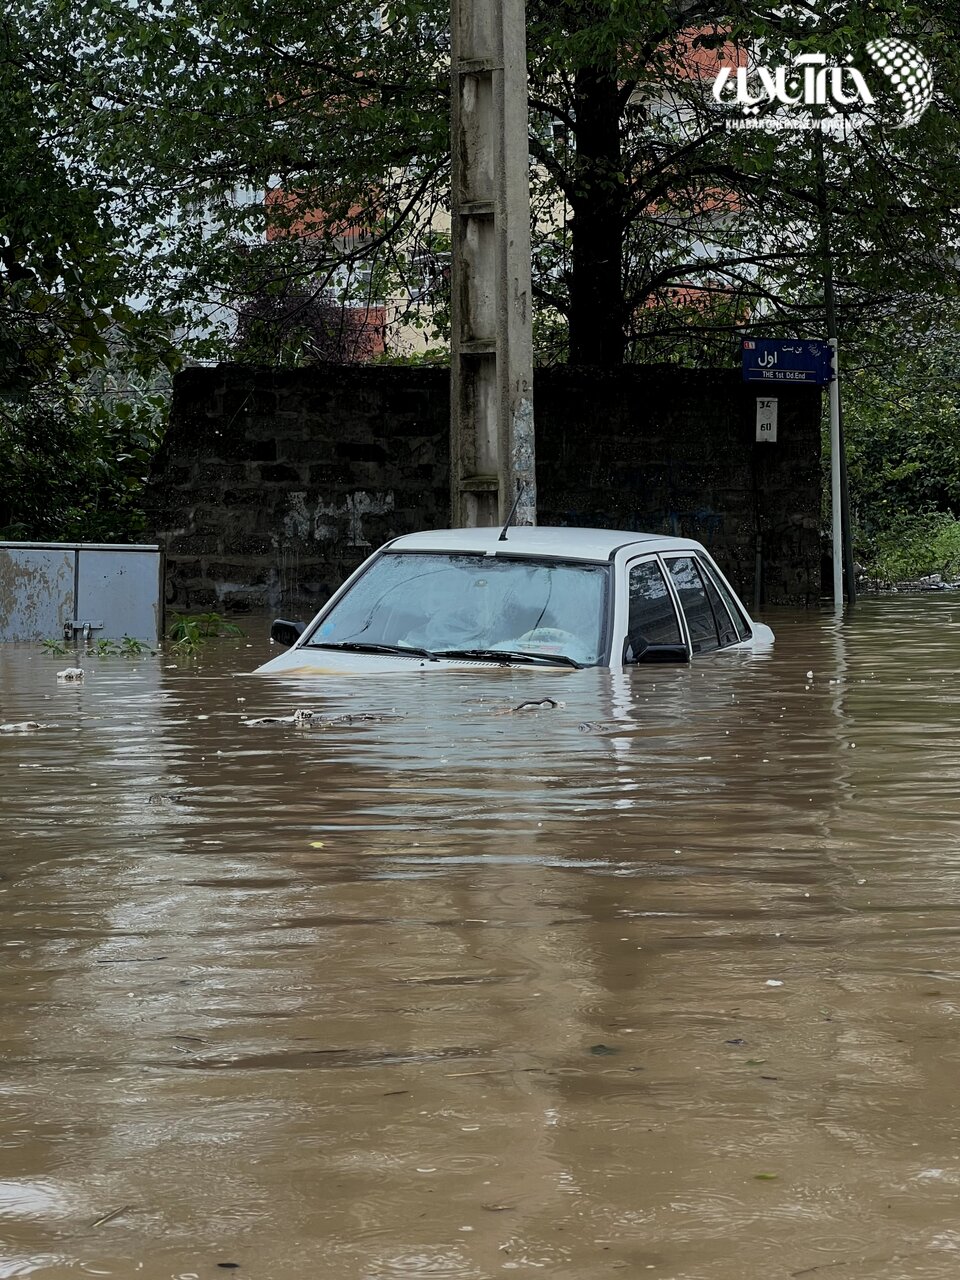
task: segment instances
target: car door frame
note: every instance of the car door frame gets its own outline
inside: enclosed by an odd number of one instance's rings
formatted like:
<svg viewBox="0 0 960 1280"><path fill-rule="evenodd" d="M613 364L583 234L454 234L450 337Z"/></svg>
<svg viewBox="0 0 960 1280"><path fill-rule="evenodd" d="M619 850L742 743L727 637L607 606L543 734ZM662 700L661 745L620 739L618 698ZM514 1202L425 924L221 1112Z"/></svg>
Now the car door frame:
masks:
<svg viewBox="0 0 960 1280"><path fill-rule="evenodd" d="M616 594L622 603L614 637L614 647L611 651L611 660L616 656L620 667L625 669L644 664L624 663L623 656L629 632L630 600L629 584L630 572L634 565L652 561L656 562L665 581L674 612L679 624L681 643L686 646L689 656L693 657L692 645L688 626L679 596L661 552L657 551L642 551L624 556L619 571L621 575Z"/></svg>
<svg viewBox="0 0 960 1280"><path fill-rule="evenodd" d="M718 643L717 648L706 651L710 653L720 653L751 645L756 634L756 626L734 590L713 559L705 549L695 548L666 550L658 553L663 563L663 569L674 591L683 620L692 660L694 656L685 614L667 562L672 559L692 559L704 583L713 578L712 584L734 632L739 637L735 642L724 644ZM718 578L738 606L748 634L740 638L738 625L717 585ZM715 607L705 586L706 599L715 616ZM718 627L717 636L719 643L720 635Z"/></svg>

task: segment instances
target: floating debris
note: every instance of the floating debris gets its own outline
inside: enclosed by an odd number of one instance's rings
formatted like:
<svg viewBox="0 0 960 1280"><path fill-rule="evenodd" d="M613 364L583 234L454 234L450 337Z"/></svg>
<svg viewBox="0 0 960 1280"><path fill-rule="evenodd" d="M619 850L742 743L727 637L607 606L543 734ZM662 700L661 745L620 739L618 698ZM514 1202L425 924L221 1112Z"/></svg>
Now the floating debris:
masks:
<svg viewBox="0 0 960 1280"><path fill-rule="evenodd" d="M25 732L38 730L43 727L40 723L31 721L0 724L0 733L4 733Z"/></svg>
<svg viewBox="0 0 960 1280"><path fill-rule="evenodd" d="M302 708L287 716L270 716L253 719L245 719L241 721L246 727L260 727L282 725L291 725L295 726L314 723L323 720L321 713Z"/></svg>
<svg viewBox="0 0 960 1280"><path fill-rule="evenodd" d="M566 706L566 702L549 697L538 700L526 701L514 707L502 709L496 714L512 714L520 712L545 710L550 709L559 709Z"/></svg>
<svg viewBox="0 0 960 1280"><path fill-rule="evenodd" d="M305 709L300 709L288 716L270 716L252 719L242 719L241 723L247 727L262 727L283 725L296 727L315 726L324 728L337 725L350 725L356 723L377 723L399 720L404 717L394 714L383 714L363 712L347 713L335 716L324 716L322 713Z"/></svg>
<svg viewBox="0 0 960 1280"><path fill-rule="evenodd" d="M383 714L377 713L346 713L341 715L320 720L323 726L342 724L351 724L356 722L371 723L380 723L396 721L403 719L401 715L390 713Z"/></svg>
<svg viewBox="0 0 960 1280"><path fill-rule="evenodd" d="M113 1220L129 1210L132 1205L126 1204L117 1208L102 1215L90 1223L90 1227L97 1227Z"/></svg>

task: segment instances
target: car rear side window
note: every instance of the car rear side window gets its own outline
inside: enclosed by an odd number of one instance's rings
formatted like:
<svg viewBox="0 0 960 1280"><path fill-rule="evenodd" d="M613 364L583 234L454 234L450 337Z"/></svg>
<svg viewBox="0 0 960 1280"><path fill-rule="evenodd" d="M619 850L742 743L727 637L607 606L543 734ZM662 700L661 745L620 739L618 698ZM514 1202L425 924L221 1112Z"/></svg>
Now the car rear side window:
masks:
<svg viewBox="0 0 960 1280"><path fill-rule="evenodd" d="M697 566L704 584L705 590L716 620L719 637L720 647L725 647L737 643L739 638L734 625L715 584L705 566L698 559Z"/></svg>
<svg viewBox="0 0 960 1280"><path fill-rule="evenodd" d="M692 556L667 560L667 564L675 587L678 593L690 634L692 653L697 654L717 649L721 645L715 614L705 588L703 579Z"/></svg>
<svg viewBox="0 0 960 1280"><path fill-rule="evenodd" d="M678 617L662 570L657 562L652 560L631 565L629 572L629 612L626 661L634 661L646 645L680 644L682 640Z"/></svg>
<svg viewBox="0 0 960 1280"><path fill-rule="evenodd" d="M733 643L750 637L751 631L740 607L720 577L715 573L711 564L698 558L698 563L705 580L708 584L713 586L719 595L731 618L736 632L736 639L728 642Z"/></svg>

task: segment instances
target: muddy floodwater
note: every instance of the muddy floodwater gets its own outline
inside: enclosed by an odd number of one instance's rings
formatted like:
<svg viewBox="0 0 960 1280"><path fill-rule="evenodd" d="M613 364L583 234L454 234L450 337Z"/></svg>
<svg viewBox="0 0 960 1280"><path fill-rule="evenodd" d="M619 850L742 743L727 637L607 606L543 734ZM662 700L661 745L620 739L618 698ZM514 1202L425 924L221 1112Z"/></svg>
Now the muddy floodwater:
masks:
<svg viewBox="0 0 960 1280"><path fill-rule="evenodd" d="M85 657L83 684L56 682L67 661L25 644L0 648L0 723L42 726L0 733L0 1277L144 1280L485 1280L489 1277L684 1280L899 1280L960 1274L960 593L864 601L841 628L830 613L770 615L779 639L769 655L714 655L689 668L653 666L626 674L524 670L283 681L249 674L269 653L265 619L248 624L245 638L210 642L202 657ZM248 725L244 719L290 716L300 707L320 713L313 723ZM520 702L544 698L564 704L514 712Z"/></svg>

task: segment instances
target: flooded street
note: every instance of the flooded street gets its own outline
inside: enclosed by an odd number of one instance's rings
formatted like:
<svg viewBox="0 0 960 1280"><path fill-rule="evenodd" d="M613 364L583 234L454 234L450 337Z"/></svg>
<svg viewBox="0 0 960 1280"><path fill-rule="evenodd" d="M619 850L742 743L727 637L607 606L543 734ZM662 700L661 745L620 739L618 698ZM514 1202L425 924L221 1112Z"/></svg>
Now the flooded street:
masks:
<svg viewBox="0 0 960 1280"><path fill-rule="evenodd" d="M864 601L841 630L829 614L772 614L776 649L629 673L516 671L282 681L248 674L270 654L263 619L241 640L210 641L201 657L84 658L84 684L56 683L68 661L24 644L0 647L0 722L40 721L39 731L0 733L0 985L0 1276L67 1280L86 1275L148 1280L349 1280L651 1277L655 1280L894 1280L956 1277L960 1253L960 597L949 594ZM289 715L305 706L333 722L245 726L242 718ZM511 712L522 701L550 696L564 706Z"/></svg>

